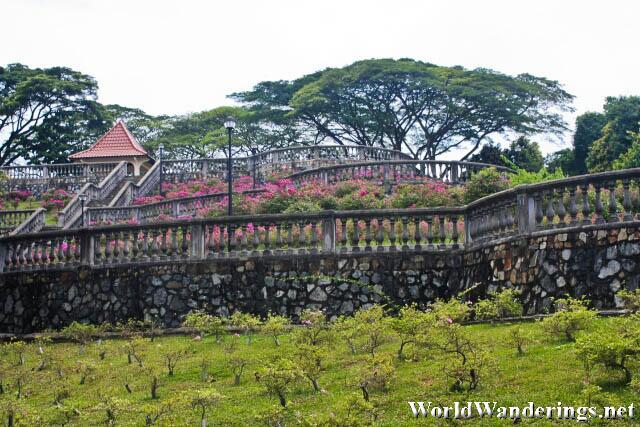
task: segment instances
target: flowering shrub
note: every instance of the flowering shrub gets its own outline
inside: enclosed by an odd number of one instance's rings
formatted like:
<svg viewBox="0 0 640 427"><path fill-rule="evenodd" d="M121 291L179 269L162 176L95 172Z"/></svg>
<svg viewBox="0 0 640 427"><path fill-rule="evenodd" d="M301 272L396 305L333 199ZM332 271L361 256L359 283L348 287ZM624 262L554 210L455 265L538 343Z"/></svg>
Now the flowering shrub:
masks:
<svg viewBox="0 0 640 427"><path fill-rule="evenodd" d="M447 186L446 184L436 181L433 181L422 184L401 184L396 187L395 191L388 200L390 207L397 208L421 208L432 207L453 206L463 204L463 191L459 188Z"/></svg>
<svg viewBox="0 0 640 427"><path fill-rule="evenodd" d="M490 168L484 169L477 173L472 175L469 181L466 185L465 202L468 203L481 198L507 189L510 183L508 178L499 173L497 169L492 167Z"/></svg>

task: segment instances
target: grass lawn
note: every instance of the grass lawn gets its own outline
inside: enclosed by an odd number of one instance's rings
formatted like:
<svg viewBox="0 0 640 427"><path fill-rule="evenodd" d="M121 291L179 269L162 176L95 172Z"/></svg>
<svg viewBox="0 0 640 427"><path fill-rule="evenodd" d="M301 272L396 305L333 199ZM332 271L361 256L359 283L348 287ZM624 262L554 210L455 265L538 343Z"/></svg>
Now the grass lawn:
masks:
<svg viewBox="0 0 640 427"><path fill-rule="evenodd" d="M22 210L37 209L41 207L41 203L39 200L35 200L29 199L30 200L21 201L16 208L12 203L6 202L4 209L7 210ZM46 225L57 225L58 219L57 212L52 210L45 213L45 221Z"/></svg>
<svg viewBox="0 0 640 427"><path fill-rule="evenodd" d="M249 345L244 337L226 335L220 344L212 337L196 340L184 336L162 337L152 342L146 338L139 341L138 353L143 362L143 368L135 360L129 365L124 347L127 341L118 339L88 344L81 355L76 343L45 344L43 356L33 343L26 346L24 366L16 366L16 353L0 353L0 369L4 391L0 396L3 425L7 425L6 409L9 402L16 402L16 377L23 377L22 398L17 401L19 426L21 418L25 425L61 425L74 408L79 412L69 416L69 426L105 425L106 413L99 396L119 398L115 413L117 425L145 425L145 416L170 401L175 401L170 413L161 415L155 425L199 426L200 420L197 409L191 409L190 396L197 390L214 389L224 397L207 411L208 426L300 425L295 418L304 418L312 421L337 409L352 394L361 396L357 380L358 374L369 358L367 354L352 354L345 342L337 338L328 345L328 355L322 364L327 368L317 380L324 391L316 393L305 378L297 382L287 394L289 405L282 424L267 424L259 418L278 411L278 399L266 392L262 380L257 382L255 373L260 371L263 361L279 357L294 357L295 346L290 333L280 337L281 345L277 348L269 335L257 334ZM436 349L426 350L409 347L405 352L415 360L394 361L396 371L387 391L371 390L371 401L380 413L376 426L454 425L512 425L513 420L479 419L447 422L430 418L413 419L407 401L430 401L452 406L455 401L497 401L502 406L524 406L531 401L537 405L554 406L560 401L563 405L587 406L586 398L582 396L584 368L576 356L573 344L544 335L538 322L522 324L523 328L533 334L534 341L526 347L526 354L519 355L509 339L513 324L464 326L472 337L490 354L491 367L481 380L478 388L470 392L451 392L449 379L442 374L452 358ZM594 407L638 404L638 394L625 384L621 373L595 369L591 380L602 388L602 393L591 402ZM225 350L230 341L237 341L235 354L249 360L239 385L235 385ZM182 348L189 353L177 363L173 377L167 374L163 355ZM592 425L639 425L640 416L634 420L590 421ZM378 352L395 356L399 343L393 336ZM150 398L151 371L156 371L159 379L158 399ZM577 421L523 421L523 425L575 425ZM599 318L596 325L605 330L612 330L620 318ZM56 406L54 396L64 390L65 386L70 394ZM201 366L203 359L209 364L207 381L201 379ZM37 369L43 358L49 359L44 370ZM88 373L85 383L80 385L82 373ZM133 391L128 394L125 384ZM105 352L103 361L98 355Z"/></svg>

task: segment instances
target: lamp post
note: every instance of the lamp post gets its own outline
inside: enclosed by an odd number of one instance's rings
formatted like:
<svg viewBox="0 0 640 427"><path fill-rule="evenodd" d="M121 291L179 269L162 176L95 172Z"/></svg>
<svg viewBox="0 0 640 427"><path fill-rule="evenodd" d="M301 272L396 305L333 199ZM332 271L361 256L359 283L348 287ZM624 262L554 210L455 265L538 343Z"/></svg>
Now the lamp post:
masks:
<svg viewBox="0 0 640 427"><path fill-rule="evenodd" d="M231 151L232 137L232 133L236 125L235 119L232 117L228 117L224 123L224 125L228 132L228 146L227 167L228 189L228 215L232 217L232 166Z"/></svg>
<svg viewBox="0 0 640 427"><path fill-rule="evenodd" d="M85 227L85 202L87 201L88 197L86 194L82 193L78 195L78 197L81 203L81 227Z"/></svg>
<svg viewBox="0 0 640 427"><path fill-rule="evenodd" d="M159 160L160 166L159 164L160 172L159 183L160 187L159 192L160 195L164 195L163 188L163 166L162 164L163 160L164 148L164 144L160 143L158 146Z"/></svg>
<svg viewBox="0 0 640 427"><path fill-rule="evenodd" d="M233 211L232 210L232 161L231 157L232 143L232 133L236 125L235 119L233 117L229 116L224 123L224 127L228 130L228 142L227 165L228 193L228 216L232 216ZM228 250L231 251L231 235L233 231L230 224L227 231L228 237Z"/></svg>

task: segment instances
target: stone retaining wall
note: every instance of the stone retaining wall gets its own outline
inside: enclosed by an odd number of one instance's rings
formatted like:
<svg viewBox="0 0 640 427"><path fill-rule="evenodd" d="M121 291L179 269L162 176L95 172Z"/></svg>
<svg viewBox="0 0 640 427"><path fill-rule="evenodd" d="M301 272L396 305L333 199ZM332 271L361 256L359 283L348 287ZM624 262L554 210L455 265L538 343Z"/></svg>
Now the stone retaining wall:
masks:
<svg viewBox="0 0 640 427"><path fill-rule="evenodd" d="M348 313L372 303L406 304L413 302L423 304L467 290L470 299L477 299L496 289L513 286L521 290L527 313L541 313L552 307L552 298L567 294L579 296L586 295L599 308L614 308L617 304L615 292L620 289L636 289L640 278L640 228L617 228L607 225L602 230L589 227L571 232L512 240L465 252L461 250L411 252L301 256L289 259L271 257L248 260L205 261L189 263L170 262L160 265L132 265L109 268L6 274L0 276L0 332L26 333L47 328L59 328L75 320L99 323L157 316L167 328L176 326L190 309L202 309L222 315L241 310L263 315L270 311L296 317L304 307L324 309L330 317Z"/></svg>

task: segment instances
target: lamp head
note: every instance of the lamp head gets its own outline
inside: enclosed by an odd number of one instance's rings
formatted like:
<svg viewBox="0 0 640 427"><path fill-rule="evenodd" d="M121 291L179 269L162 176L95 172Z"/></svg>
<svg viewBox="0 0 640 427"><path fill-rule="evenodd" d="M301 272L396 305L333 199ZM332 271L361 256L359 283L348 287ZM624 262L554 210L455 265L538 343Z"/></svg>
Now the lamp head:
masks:
<svg viewBox="0 0 640 427"><path fill-rule="evenodd" d="M236 122L234 118L230 116L225 120L224 125L226 129L234 129L236 126Z"/></svg>

